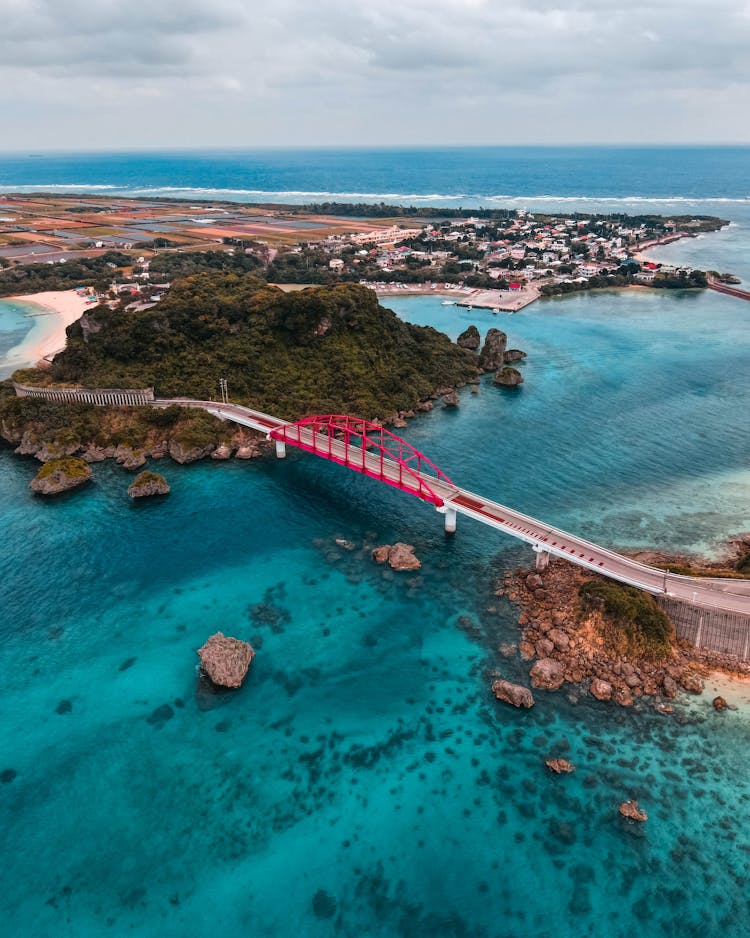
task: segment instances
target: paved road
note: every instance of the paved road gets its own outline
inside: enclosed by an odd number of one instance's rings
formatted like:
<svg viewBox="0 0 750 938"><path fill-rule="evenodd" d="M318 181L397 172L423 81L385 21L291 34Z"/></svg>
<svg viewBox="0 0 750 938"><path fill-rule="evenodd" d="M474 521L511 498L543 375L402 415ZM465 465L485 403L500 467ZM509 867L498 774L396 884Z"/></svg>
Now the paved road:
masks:
<svg viewBox="0 0 750 938"><path fill-rule="evenodd" d="M287 440L292 445L299 445L306 450L372 476L397 487L409 489L418 495L421 481L444 500L441 511L452 510L498 529L533 546L624 583L695 605L750 615L750 580L742 580L680 576L633 560L484 497L426 475L405 470L399 463L383 459L380 452L363 451L361 447L314 432L310 427L299 429L294 424L294 440ZM155 400L155 406L165 407L174 404L203 409L217 416L268 434L289 425L278 418L237 405L186 399Z"/></svg>
<svg viewBox="0 0 750 938"><path fill-rule="evenodd" d="M709 288L717 292L723 293L734 297L746 300L750 300L750 292L731 285L721 283L715 280L709 280Z"/></svg>

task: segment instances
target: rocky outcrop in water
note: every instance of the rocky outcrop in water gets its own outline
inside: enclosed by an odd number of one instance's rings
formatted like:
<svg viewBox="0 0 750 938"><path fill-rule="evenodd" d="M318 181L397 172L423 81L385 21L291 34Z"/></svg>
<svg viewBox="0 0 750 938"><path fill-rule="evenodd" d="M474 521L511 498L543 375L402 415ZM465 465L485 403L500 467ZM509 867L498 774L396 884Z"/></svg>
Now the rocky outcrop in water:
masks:
<svg viewBox="0 0 750 938"><path fill-rule="evenodd" d="M372 552L373 559L378 563L384 563L388 562L392 569L400 571L407 570L416 570L421 568L421 562L415 555L413 546L400 542L393 545L382 545L375 548Z"/></svg>
<svg viewBox="0 0 750 938"><path fill-rule="evenodd" d="M510 366L504 366L494 374L493 383L498 386L512 388L516 388L523 384L524 380L520 372L516 369Z"/></svg>
<svg viewBox="0 0 750 938"><path fill-rule="evenodd" d="M595 678L591 680L590 689L591 694L599 701L607 701L611 700L613 691L612 685L609 682L599 678Z"/></svg>
<svg viewBox="0 0 750 938"><path fill-rule="evenodd" d="M640 707L647 702L662 714L671 714L674 710L660 701L673 699L683 690L698 694L703 690L704 676L708 670L722 670L734 675L750 676L750 664L734 657L690 646L683 642L673 643L663 657L628 655L627 649L612 641L611 625L604 619L601 611L582 605L580 591L582 585L591 581L591 573L554 557L542 576L533 571L521 570L506 573L501 587L495 594L520 605L521 639L518 646L522 660L541 659L534 665L538 680L545 681L546 661L557 661L565 683L579 685L597 699L626 707ZM662 562L670 562L673 558L664 558Z"/></svg>
<svg viewBox="0 0 750 938"><path fill-rule="evenodd" d="M480 353L479 363L481 368L485 371L495 371L501 368L504 363L504 356L507 345L507 335L499 329L492 328L487 331L484 344Z"/></svg>
<svg viewBox="0 0 750 938"><path fill-rule="evenodd" d="M648 818L648 814L640 809L638 802L634 800L623 802L619 807L619 813L624 817L630 820L641 822L645 822Z"/></svg>
<svg viewBox="0 0 750 938"><path fill-rule="evenodd" d="M679 678L679 682L683 689L694 694L701 694L704 689L704 684L700 676L693 672L688 671L681 674Z"/></svg>
<svg viewBox="0 0 750 938"><path fill-rule="evenodd" d="M716 711L723 711L728 709L728 704L725 698L718 696L713 699L712 704Z"/></svg>
<svg viewBox="0 0 750 938"><path fill-rule="evenodd" d="M89 481L92 474L91 468L84 460L74 457L66 457L48 461L41 468L29 486L32 491L38 494L47 496L59 494L73 489Z"/></svg>
<svg viewBox="0 0 750 938"><path fill-rule="evenodd" d="M562 684L564 680L564 671L560 662L550 658L538 659L531 668L530 676L532 684L535 688L550 690L557 690Z"/></svg>
<svg viewBox="0 0 750 938"><path fill-rule="evenodd" d="M506 364L522 361L527 357L528 354L518 349L511 349L504 352L503 361Z"/></svg>
<svg viewBox="0 0 750 938"><path fill-rule="evenodd" d="M203 459L213 453L215 446L213 443L202 446L191 446L186 444L179 440L172 438L169 442L169 455L175 461L181 464L186 464Z"/></svg>
<svg viewBox="0 0 750 938"><path fill-rule="evenodd" d="M476 326L470 325L466 330L459 335L456 341L460 347L474 351L479 349L481 342L480 334Z"/></svg>
<svg viewBox="0 0 750 938"><path fill-rule="evenodd" d="M254 651L249 643L230 637L225 636L219 632L210 637L207 641L198 651L203 672L216 686L231 688L239 688L244 680L254 656Z"/></svg>
<svg viewBox="0 0 750 938"><path fill-rule="evenodd" d="M148 471L144 471L139 474L128 488L128 495L134 499L157 496L163 496L170 493L170 487L165 478L159 474Z"/></svg>
<svg viewBox="0 0 750 938"><path fill-rule="evenodd" d="M531 691L527 688L521 685L514 684L505 680L499 679L492 684L492 690L496 698L517 708L529 708L533 707L535 702Z"/></svg>
<svg viewBox="0 0 750 938"><path fill-rule="evenodd" d="M446 408L455 408L459 406L459 397L456 391L453 391L443 397L443 402Z"/></svg>
<svg viewBox="0 0 750 938"><path fill-rule="evenodd" d="M145 465L147 460L144 452L140 450L135 450L126 445L121 445L115 448L114 457L118 463L127 469L133 470Z"/></svg>
<svg viewBox="0 0 750 938"><path fill-rule="evenodd" d="M563 758L547 759L545 764L551 771L557 774L568 774L575 771L575 765L571 762Z"/></svg>

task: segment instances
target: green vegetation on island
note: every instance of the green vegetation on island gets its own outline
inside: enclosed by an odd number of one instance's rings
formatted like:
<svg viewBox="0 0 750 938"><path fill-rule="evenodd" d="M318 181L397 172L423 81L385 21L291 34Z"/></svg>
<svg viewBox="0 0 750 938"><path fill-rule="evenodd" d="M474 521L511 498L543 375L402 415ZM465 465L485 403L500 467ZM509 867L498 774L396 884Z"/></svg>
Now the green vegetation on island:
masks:
<svg viewBox="0 0 750 938"><path fill-rule="evenodd" d="M132 264L134 260L122 252L110 251L98 256L69 260L64 264L45 262L12 267L0 270L0 296L8 296L41 292L67 290L82 285L93 286L97 292L106 292L112 280L114 269Z"/></svg>
<svg viewBox="0 0 750 938"><path fill-rule="evenodd" d="M226 378L232 400L292 420L314 413L343 413L389 421L441 389L466 383L477 375L476 356L433 328L411 325L379 305L374 292L360 285L348 284L285 293L250 274L219 272L200 274L177 281L163 301L147 310L95 307L68 329L68 345L48 370L27 369L15 373L14 380L25 384L93 387L154 387L158 397L218 398L218 378ZM73 454L85 448L94 459L114 456L133 469L144 463L144 454L169 455L181 462L209 453L219 444L229 444L238 429L203 411L177 407L158 409L146 407L107 408L15 396L11 382L0 383L0 434L21 451L42 459ZM114 452L116 447L127 447L128 453Z"/></svg>
<svg viewBox="0 0 750 938"><path fill-rule="evenodd" d="M410 325L379 305L375 293L362 286L349 284L285 293L252 276L224 272L201 274L178 281L162 302L147 311L126 311L97 307L68 329L68 344L44 376L49 380L92 387L155 387L158 397L185 396L206 399L216 396L218 378L227 378L232 399L292 420L314 412L342 412L383 419L410 408L442 386L465 382L477 373L473 357L433 328Z"/></svg>
<svg viewBox="0 0 750 938"><path fill-rule="evenodd" d="M600 610L604 621L604 638L610 652L623 654L633 659L659 659L670 655L673 627L665 613L660 609L651 595L636 588L606 580L592 580L582 584L578 592L586 608Z"/></svg>

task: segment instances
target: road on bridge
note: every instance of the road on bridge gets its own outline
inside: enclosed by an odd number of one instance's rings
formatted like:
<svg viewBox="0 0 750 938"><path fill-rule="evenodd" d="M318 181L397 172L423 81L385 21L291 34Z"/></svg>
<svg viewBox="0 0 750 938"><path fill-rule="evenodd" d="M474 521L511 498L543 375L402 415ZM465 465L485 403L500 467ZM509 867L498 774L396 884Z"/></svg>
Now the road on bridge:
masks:
<svg viewBox="0 0 750 938"><path fill-rule="evenodd" d="M440 480L429 474L410 472L415 477L420 477L444 501L438 510L444 513L453 511L474 519L528 543L538 552L546 552L621 582L661 595L691 604L750 616L750 580L680 576L639 562L547 524L501 504ZM400 488L406 470L401 464L382 455L315 431L239 405L186 399L155 400L154 405L164 407L173 404L204 409L219 417L268 434L286 430L286 441L359 472L365 473Z"/></svg>

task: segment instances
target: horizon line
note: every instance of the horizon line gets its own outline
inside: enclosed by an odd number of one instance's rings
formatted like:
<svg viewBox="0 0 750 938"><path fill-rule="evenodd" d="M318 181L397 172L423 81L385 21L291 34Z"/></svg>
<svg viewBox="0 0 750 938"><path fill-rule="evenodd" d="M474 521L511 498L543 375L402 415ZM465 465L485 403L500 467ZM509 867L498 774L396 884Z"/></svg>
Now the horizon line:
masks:
<svg viewBox="0 0 750 938"><path fill-rule="evenodd" d="M551 150L596 149L750 149L750 142L724 142L612 142L468 144L426 143L330 144L247 144L179 145L109 146L81 148L50 148L27 146L0 149L0 156L90 154L143 153L173 152L186 153L217 152L329 151L352 152L403 150L512 150L526 149Z"/></svg>

